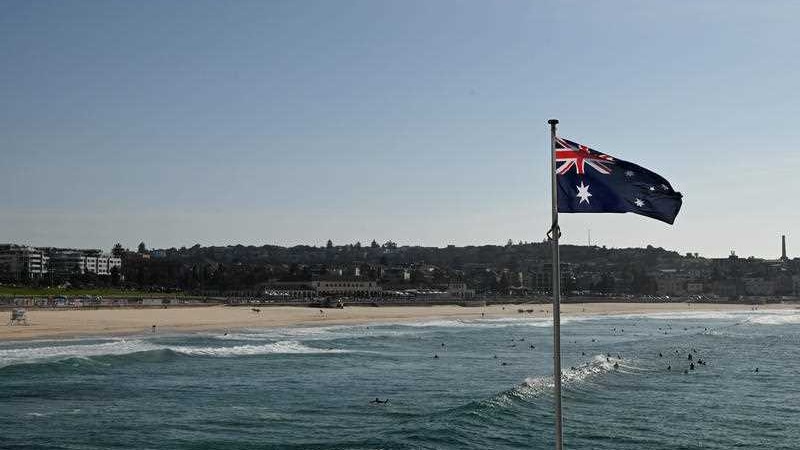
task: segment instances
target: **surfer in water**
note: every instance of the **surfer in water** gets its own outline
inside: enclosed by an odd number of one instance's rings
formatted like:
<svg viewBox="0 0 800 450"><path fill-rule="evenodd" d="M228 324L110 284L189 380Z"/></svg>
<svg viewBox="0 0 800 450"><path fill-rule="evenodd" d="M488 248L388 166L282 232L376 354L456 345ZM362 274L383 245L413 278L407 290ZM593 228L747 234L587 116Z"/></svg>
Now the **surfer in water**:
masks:
<svg viewBox="0 0 800 450"><path fill-rule="evenodd" d="M370 401L371 404L385 404L389 402L389 401L388 397L386 400L380 400L380 399L376 397L374 400Z"/></svg>

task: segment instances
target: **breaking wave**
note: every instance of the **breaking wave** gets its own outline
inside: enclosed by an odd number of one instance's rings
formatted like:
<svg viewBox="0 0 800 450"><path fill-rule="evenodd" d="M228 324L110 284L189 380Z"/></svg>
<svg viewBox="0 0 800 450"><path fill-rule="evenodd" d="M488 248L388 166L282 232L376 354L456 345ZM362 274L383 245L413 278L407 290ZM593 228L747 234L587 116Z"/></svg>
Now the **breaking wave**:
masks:
<svg viewBox="0 0 800 450"><path fill-rule="evenodd" d="M641 370L630 361L613 357L607 358L606 355L596 355L588 362L576 367L562 369L562 385L564 389L573 389L581 387L593 378L612 373L636 373ZM528 377L517 386L478 403L477 407L490 409L501 408L508 408L521 401L526 402L536 401L540 397L550 395L554 387L553 376Z"/></svg>
<svg viewBox="0 0 800 450"><path fill-rule="evenodd" d="M792 311L776 314L755 314L749 319L749 323L765 325L775 325L796 324L800 324L800 313Z"/></svg>
<svg viewBox="0 0 800 450"><path fill-rule="evenodd" d="M200 347L182 346L168 347L169 350L185 355L194 356L229 357L240 356L274 354L309 354L332 353L348 353L348 350L336 349L321 349L306 346L296 341L282 341L269 344L259 345L245 345L229 347Z"/></svg>
<svg viewBox="0 0 800 450"><path fill-rule="evenodd" d="M291 340L255 345L223 346L213 347L162 345L140 339L130 340L120 339L115 341L77 345L61 345L9 348L0 349L0 367L16 365L58 361L75 358L80 359L90 359L96 357L115 356L154 352L169 352L189 356L220 357L227 357L278 354L314 354L347 353L347 350L329 348L325 349L310 347Z"/></svg>

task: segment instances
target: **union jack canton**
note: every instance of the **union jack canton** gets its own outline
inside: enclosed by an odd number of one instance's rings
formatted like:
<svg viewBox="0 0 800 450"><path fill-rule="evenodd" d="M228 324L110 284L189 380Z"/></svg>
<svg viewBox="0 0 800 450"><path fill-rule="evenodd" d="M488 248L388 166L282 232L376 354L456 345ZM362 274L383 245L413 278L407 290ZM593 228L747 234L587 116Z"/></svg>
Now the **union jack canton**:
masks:
<svg viewBox="0 0 800 450"><path fill-rule="evenodd" d="M665 178L649 170L637 165L599 152L588 147L557 136L555 144L556 168L558 191L558 211L566 213L633 213L653 218L673 225L682 204L682 194L674 190Z"/></svg>

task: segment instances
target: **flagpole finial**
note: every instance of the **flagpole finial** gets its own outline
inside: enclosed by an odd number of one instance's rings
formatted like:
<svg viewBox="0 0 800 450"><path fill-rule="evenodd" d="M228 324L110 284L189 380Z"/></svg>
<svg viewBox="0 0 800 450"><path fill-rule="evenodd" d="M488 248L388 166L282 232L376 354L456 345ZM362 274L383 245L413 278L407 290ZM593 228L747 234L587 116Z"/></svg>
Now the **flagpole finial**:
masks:
<svg viewBox="0 0 800 450"><path fill-rule="evenodd" d="M555 125L559 123L559 120L557 119L549 119L548 122L551 125Z"/></svg>

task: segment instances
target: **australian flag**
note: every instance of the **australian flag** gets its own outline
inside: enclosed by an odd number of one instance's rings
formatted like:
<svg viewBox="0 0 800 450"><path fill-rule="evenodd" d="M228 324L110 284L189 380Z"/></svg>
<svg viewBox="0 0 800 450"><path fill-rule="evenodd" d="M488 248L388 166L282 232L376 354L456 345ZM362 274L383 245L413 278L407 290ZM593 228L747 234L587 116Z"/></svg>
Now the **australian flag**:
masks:
<svg viewBox="0 0 800 450"><path fill-rule="evenodd" d="M635 213L673 224L682 204L682 194L674 190L668 181L659 175L635 164L609 156L577 143L558 137L556 137L556 170L558 190L558 211L566 213Z"/></svg>

